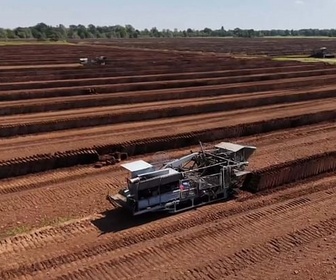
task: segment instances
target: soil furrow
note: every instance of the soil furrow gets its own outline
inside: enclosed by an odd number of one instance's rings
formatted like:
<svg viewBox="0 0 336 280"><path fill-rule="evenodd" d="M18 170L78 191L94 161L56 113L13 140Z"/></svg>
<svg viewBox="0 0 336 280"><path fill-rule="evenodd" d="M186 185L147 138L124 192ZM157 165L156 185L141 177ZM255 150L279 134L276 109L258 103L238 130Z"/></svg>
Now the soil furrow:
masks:
<svg viewBox="0 0 336 280"><path fill-rule="evenodd" d="M15 78L22 83L37 82L44 82L50 80L86 79L104 77L122 77L134 76L163 75L169 77L173 77L178 74L185 73L185 75L198 74L213 72L221 72L227 76L234 75L245 75L277 72L316 70L326 68L316 64L308 65L278 65L266 64L262 67L254 64L245 65L245 68L237 67L239 65L232 65L231 70L225 65L214 65L210 66L200 63L189 66L185 65L183 71L179 72L168 65L164 64L160 67L156 67L156 70L151 70L146 67L140 65L131 69L122 69L107 65L103 68L100 68L99 72L92 73L92 69L81 68L79 72L76 66L72 69L60 68L55 67L52 69L45 68L41 70L37 66L32 70L27 69L7 70L0 70L0 73L8 79L0 78L0 83L7 83L9 77L11 81L16 81Z"/></svg>
<svg viewBox="0 0 336 280"><path fill-rule="evenodd" d="M227 76L229 77L242 75L250 77L269 77L270 80L272 76L278 78L291 77L296 77L305 76L309 73L311 75L320 75L333 74L336 70L332 68L328 69L302 69L296 67L292 67L293 69L286 67L281 68L277 67L277 68L254 69L252 70L221 71L182 73L176 73L170 74L138 76L134 75L126 77L110 77L79 79L81 78L62 80L38 81L20 82L15 84L11 83L0 83L0 91L30 89L53 88L59 87L95 85L104 84L147 82L151 82L167 80L199 79L206 78L213 78ZM291 72L288 70L295 70L295 72Z"/></svg>
<svg viewBox="0 0 336 280"><path fill-rule="evenodd" d="M227 230L233 230L239 234L240 230L235 230L235 226L243 226L247 224L259 222L264 219L273 219L275 214L282 214L289 211L290 213L294 209L299 209L309 204L313 207L320 201L326 204L327 200L336 193L326 193L324 190L305 198L301 198L286 202L279 205L269 206L264 209L256 210L251 214L244 215L237 218L232 218L235 222L228 220L223 220L224 217L228 218L232 215L240 213L252 208L243 209L237 205L231 205L232 210L224 209L231 206L228 204L224 204L213 207L200 209L197 213L184 214L184 216L170 217L166 223L164 228L160 226L160 222L155 222L155 226L147 225L129 232L116 233L114 237L108 236L101 238L99 242L103 242L101 246L95 244L92 248L91 254L97 255L101 252L100 248L102 245L102 249L105 253L108 247L110 251L120 248L148 240L165 236L179 232L184 236L190 236L184 231L194 227L204 225L205 230L209 230L207 224L215 221L226 221L221 223L225 223ZM88 257L88 251L84 251L86 245L82 244L78 253L78 257ZM71 231L67 230L63 232L70 238ZM72 224L71 228L78 226L80 224ZM50 244L47 238L45 245ZM84 225L90 226L85 220ZM217 222L214 229L218 230ZM54 261L63 261L58 258ZM189 217L187 225L185 222ZM222 212L218 211L222 207ZM13 245L8 244L9 248ZM40 246L43 244L39 242ZM178 239L176 242L180 242Z"/></svg>
<svg viewBox="0 0 336 280"><path fill-rule="evenodd" d="M307 53L321 45L332 47L333 40L308 39L276 40L265 38L256 39L229 39L199 38L164 38L133 40L88 40L83 44L56 45L48 44L1 46L0 51L0 113L2 120L0 127L0 250L0 279L217 279L223 277L230 279L255 278L335 279L333 234L336 230L336 175L336 125L335 68L325 63L306 63L277 61L259 56L292 53ZM107 192L115 193L125 185L126 172L117 164L96 169L93 164L99 160L105 166L104 158L113 154L118 162L130 156L130 160L143 159L158 166L165 160L177 158L199 148L199 140L205 148L221 141L252 145L258 149L250 160L251 180L229 200L173 215L154 213L133 218L120 207L113 207L106 199ZM107 65L79 65L79 57L94 58L101 55L108 57ZM252 58L238 53L243 50L257 55Z"/></svg>
<svg viewBox="0 0 336 280"><path fill-rule="evenodd" d="M34 209L36 205L57 205L62 208L68 208L67 204L71 203L77 206L79 197L86 203L80 207L84 209L90 209L97 200L102 199L108 190L115 192L122 187L126 173L120 170L120 167L116 166L99 171L89 167L80 168L78 173L60 178L56 177L54 183L48 174L42 176L36 181L35 176L31 176L30 182L20 178L9 180L7 185L5 180L2 192L9 195L0 197L0 205L5 216L10 207L19 211L23 209L31 211L31 215L39 217L38 209ZM287 132L288 137L286 137L286 133L271 133L268 137L273 140L271 145L259 144L257 140L250 141L250 144L256 145L259 151L251 161L251 166L252 170L258 170L258 168L263 168L265 160L265 154L268 154L267 159L268 165L282 163L300 157L308 157L317 153L320 149L320 144L325 135L318 128L326 128L325 125L317 125L316 134L308 136L303 132L311 133L315 129L309 127L297 129L296 133ZM194 147L190 147L177 151L173 151L168 155L172 158L180 156ZM99 207L92 207L98 212L111 207L107 204L103 204ZM40 180L46 180L50 184L46 194L40 194L39 189L46 189L47 184ZM16 218L20 220L27 220L21 211L21 214L17 212ZM324 151L335 149L333 138L331 138L330 146ZM14 223L8 218L2 221L4 225ZM273 149L273 145L277 143L281 143L277 151ZM86 179L78 177L82 174L91 174ZM247 143L248 139L241 138L238 142L243 143ZM151 161L155 155L149 155L145 160ZM91 188L98 184L98 179L101 184L99 189ZM280 134L287 139L285 143L283 138L278 139L278 134ZM296 139L302 139L297 141L297 145L292 146L292 142ZM278 156L281 150L286 150L286 153L281 153L282 157ZM14 191L14 198L9 194ZM30 197L30 193L34 194L34 197ZM87 192L91 196L85 197ZM70 211L75 215L76 211ZM51 196L52 202L48 200ZM27 191L22 193L19 192L25 190ZM331 123L331 127L335 126ZM20 200L20 204L16 202ZM58 198L61 199L59 203ZM62 215L60 211L59 215Z"/></svg>
<svg viewBox="0 0 336 280"><path fill-rule="evenodd" d="M279 106L280 105L267 106L262 108L240 110L224 113L216 113L191 116L170 118L166 119L115 125L79 130L70 130L66 132L56 132L21 138L3 139L0 143L1 157L4 161L10 159L13 152L13 149L22 156L27 156L36 154L36 148L40 152L46 151L44 153L73 150L82 148L95 149L111 150L119 146L131 147L128 151L130 155L134 155L134 144L144 141L146 142L146 152L154 152L155 145L149 147L150 139L156 138L164 140L168 136L177 139L186 133L190 133L188 138L183 141L167 143L163 146L167 149L177 148L177 144L181 146L196 144L200 140L204 142L214 141L218 139L237 137L254 134L264 133L273 130L284 129L290 127L295 127L335 119L335 106L333 102L324 100L322 101L308 101ZM173 136L171 128L174 127L174 134ZM140 145L137 149L143 149ZM157 130L152 128L157 126ZM48 146L44 144L48 142Z"/></svg>
<svg viewBox="0 0 336 280"><path fill-rule="evenodd" d="M273 225L277 220L286 219L290 217L296 212L294 208L288 206L284 206L285 215L280 217L275 216L275 213L270 209L271 215L268 222L258 223L259 227L250 227L249 222L242 220L238 222L229 223L226 221L208 225L204 224L201 231L194 228L192 232L184 231L180 237L171 237L166 241L160 241L152 242L153 250L147 250L148 246L141 246L142 249L134 254L128 255L132 248L125 250L126 256L116 257L115 254L110 254L109 258L115 259L108 262L106 247L102 256L100 251L95 258L90 260L86 254L86 264L91 264L89 268L82 263L84 270L95 268L94 262L98 263L95 269L99 270L99 259L104 259L103 266L107 263L114 266L117 269L123 270L123 266L137 267L137 264L142 262L142 257L148 261L153 260L152 264L147 266L145 270L139 268L126 277L132 276L137 277L136 275L155 270L170 266L174 263L178 268L180 263L186 262L188 258L183 259L183 256L187 257L186 254L192 254L194 260L199 255L198 263L201 263L200 253L212 252L211 256L215 256L214 250L219 250L216 252L222 252L221 249L226 247L231 235L235 236L237 232L241 236L239 239L241 243L247 242L241 240L242 236L249 236L252 232L256 233L262 231L273 231ZM237 258L233 260L236 266L240 259L245 260L252 253L258 256L258 251L251 253L248 249L239 251L232 255ZM336 225L335 221L335 217L331 215L331 220L323 223L323 230L327 230L329 225L328 234L332 233ZM276 240L280 247L280 239L286 245L291 245L292 235L291 233L283 237L272 239L267 245ZM308 238L301 237L302 242L308 242L316 238L314 226L308 229L311 233ZM330 205L334 202L322 199L321 201L309 204L313 208L320 204ZM265 252L259 252L259 259L262 260L266 256ZM164 258L160 257L159 252L165 251ZM223 237L222 231L226 231L225 236L225 240ZM301 217L297 220L303 220L306 217ZM211 261L206 260L205 263L211 263ZM319 234L324 234L320 229ZM257 223L255 219L251 223ZM126 257L127 263L123 261ZM54 264L55 267L60 264ZM308 209L308 205L304 207ZM74 268L77 266L75 262ZM262 218L267 220L267 217ZM235 226L238 229L234 230ZM242 260L241 264L245 263ZM296 231L301 233L303 231ZM268 229L269 226L272 230Z"/></svg>
<svg viewBox="0 0 336 280"><path fill-rule="evenodd" d="M181 88L188 90L200 87L216 89L216 87L221 86L221 90L231 94L252 91L260 91L285 89L289 87L297 87L320 86L334 83L335 75L324 75L320 76L310 76L295 78L286 78L278 80L262 80L261 82L259 77L249 80L247 75L246 79L241 77L235 78L234 77L206 79L192 80L166 81L156 82L148 82L128 84L108 85L97 85L57 88L46 89L26 90L17 90L2 92L0 92L0 101L7 101L20 99L39 98L53 97L70 96L85 95L93 93L92 89L101 94L131 91L139 92L140 91L147 91L163 89L168 89L171 91Z"/></svg>
<svg viewBox="0 0 336 280"><path fill-rule="evenodd" d="M316 89L300 91L291 91L248 93L234 95L211 97L202 97L203 93L199 94L196 91L192 98L187 98L181 97L176 100L178 96L167 95L158 102L157 97L150 95L146 96L135 95L135 96L124 94L119 96L111 95L106 95L99 97L92 97L66 101L62 98L57 104L57 100L40 103L37 100L31 105L24 103L12 106L4 102L0 107L0 115L4 115L3 121L2 125L15 125L27 126L40 123L60 121L66 117L78 118L81 115L86 117L92 114L92 107L100 107L95 109L95 116L112 114L119 115L113 123L133 121L138 119L132 117L132 111L145 116L144 120L156 118L157 119L167 116L171 117L192 114L226 111L277 104L328 98L334 97L335 87L329 87L325 89ZM154 110L160 110L161 114L153 115ZM25 114L27 115L13 116L18 114ZM183 99L183 103L181 105L181 99ZM128 103L132 99L132 104ZM121 112L124 117L120 117Z"/></svg>

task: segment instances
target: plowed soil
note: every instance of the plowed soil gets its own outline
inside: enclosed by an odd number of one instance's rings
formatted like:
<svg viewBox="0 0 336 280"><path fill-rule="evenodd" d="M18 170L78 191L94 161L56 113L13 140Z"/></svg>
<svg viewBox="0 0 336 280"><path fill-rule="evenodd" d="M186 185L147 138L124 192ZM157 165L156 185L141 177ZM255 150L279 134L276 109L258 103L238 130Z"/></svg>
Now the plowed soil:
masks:
<svg viewBox="0 0 336 280"><path fill-rule="evenodd" d="M335 38L283 38L277 38L199 38L159 38L149 38L138 40L127 39L120 40L116 39L112 40L88 40L88 43L98 46L117 46L120 48L133 48L148 49L175 50L187 52L202 52L216 54L220 54L251 55L275 56L296 55L310 55L313 49L320 49L322 45L333 53L336 51L335 46Z"/></svg>
<svg viewBox="0 0 336 280"><path fill-rule="evenodd" d="M192 52L184 52L186 41L175 40L176 48L183 52L166 51L171 48L169 41L164 51L142 50L143 45L133 44L140 49L125 50L131 43L127 41L121 49L118 42L99 42L100 46L91 45L43 46L16 46L0 47L0 169L9 171L0 182L0 279L336 279L336 178L334 172L325 173L321 170L313 177L261 191L255 194L240 190L234 199L175 215L152 214L141 217L131 217L122 209L113 207L104 199L107 192L115 193L124 186L126 173L118 164L97 169L92 164L59 169L51 168L46 172L14 177L19 156L21 166L31 164L27 157L38 158L42 155L87 148L102 154L122 148L128 152L132 160L140 158L153 163L182 156L199 148L196 144L199 139L207 146L226 141L257 146L257 151L250 160L249 168L254 172L319 155L336 152L336 72L334 67L321 64L280 63L265 59L237 60L221 54L195 51L205 47L198 40L186 47ZM110 60L105 67L76 65L79 57L105 55ZM267 43L261 46L252 40L250 53L271 52ZM232 49L241 41L228 41ZM274 53L281 51L282 43L273 49ZM218 51L218 46L210 39L213 50ZM295 44L289 50L300 51Z"/></svg>

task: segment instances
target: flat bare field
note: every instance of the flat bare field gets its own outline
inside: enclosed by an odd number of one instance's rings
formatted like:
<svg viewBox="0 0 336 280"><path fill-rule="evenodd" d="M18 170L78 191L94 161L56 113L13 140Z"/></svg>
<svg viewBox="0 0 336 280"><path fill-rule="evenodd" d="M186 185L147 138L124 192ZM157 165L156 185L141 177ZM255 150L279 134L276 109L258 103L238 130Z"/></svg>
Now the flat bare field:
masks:
<svg viewBox="0 0 336 280"><path fill-rule="evenodd" d="M236 38L225 37L223 38L150 38L128 39L114 39L110 40L102 39L93 39L87 40L90 44L110 46L137 48L152 49L171 50L195 52L202 52L220 54L231 54L241 56L247 55L258 56L270 56L303 55L310 55L313 49L318 49L322 47L327 47L328 50L334 53L336 52L335 43L336 42L335 38L329 37L311 38L307 37L303 38L297 37L286 37ZM74 44L79 41L73 40Z"/></svg>
<svg viewBox="0 0 336 280"><path fill-rule="evenodd" d="M318 63L280 62L264 58L236 59L222 54L218 41L201 39L187 40L172 40L104 41L75 45L20 45L0 46L0 279L336 279L336 122L336 67ZM124 187L126 172L117 164L94 168L99 157L114 152L127 152L130 160L141 159L154 163L159 152L172 159L198 149L198 140L208 145L226 141L256 146L257 150L250 160L250 168L258 178L250 187L256 191L241 190L234 199L175 215L152 214L133 218L124 211L109 204L105 198L108 191L115 192ZM247 40L248 51L239 51L252 54L279 54L286 44L265 40ZM287 48L290 54L302 53L302 45L307 49L317 46L321 41L295 39ZM79 58L106 55L109 61L106 66L82 66L77 63ZM226 49L236 49L242 45L241 40L223 39Z"/></svg>

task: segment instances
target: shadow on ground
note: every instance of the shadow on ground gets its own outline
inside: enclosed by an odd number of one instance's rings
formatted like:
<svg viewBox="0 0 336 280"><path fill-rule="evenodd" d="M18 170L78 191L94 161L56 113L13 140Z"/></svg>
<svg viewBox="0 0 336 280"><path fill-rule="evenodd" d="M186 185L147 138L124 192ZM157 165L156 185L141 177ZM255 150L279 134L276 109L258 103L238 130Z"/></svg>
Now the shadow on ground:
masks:
<svg viewBox="0 0 336 280"><path fill-rule="evenodd" d="M104 217L92 221L92 224L98 228L101 232L101 234L111 233L120 231L128 229L149 223L169 216L169 214L165 213L151 213L145 214L138 216L133 216L123 208L117 208L112 210L101 213Z"/></svg>
<svg viewBox="0 0 336 280"><path fill-rule="evenodd" d="M163 212L152 213L148 213L137 216L134 216L125 209L120 207L112 210L101 213L103 217L92 221L92 224L100 230L101 234L112 233L128 229L139 226L174 215L180 215L178 214L171 214ZM238 195L234 192L227 201L237 199ZM225 200L214 202L208 205L220 203L225 203ZM194 211L198 209L204 207L202 206L193 209L187 210L187 212ZM185 213L181 212L180 214Z"/></svg>

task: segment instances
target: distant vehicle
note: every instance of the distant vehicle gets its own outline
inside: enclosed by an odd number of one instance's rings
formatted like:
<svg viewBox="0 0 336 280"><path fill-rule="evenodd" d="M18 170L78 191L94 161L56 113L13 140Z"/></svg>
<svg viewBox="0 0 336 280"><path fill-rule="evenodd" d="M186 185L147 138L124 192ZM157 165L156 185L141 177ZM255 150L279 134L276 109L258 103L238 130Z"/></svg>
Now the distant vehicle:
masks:
<svg viewBox="0 0 336 280"><path fill-rule="evenodd" d="M100 56L90 60L89 58L80 58L80 64L85 65L91 64L94 65L106 65L107 59L105 56Z"/></svg>
<svg viewBox="0 0 336 280"><path fill-rule="evenodd" d="M329 54L326 47L323 47L318 50L314 50L312 54L311 53L310 57L315 58L335 58L335 55L330 53Z"/></svg>

